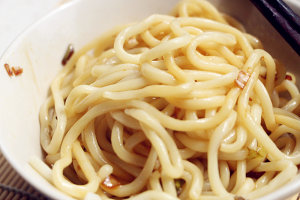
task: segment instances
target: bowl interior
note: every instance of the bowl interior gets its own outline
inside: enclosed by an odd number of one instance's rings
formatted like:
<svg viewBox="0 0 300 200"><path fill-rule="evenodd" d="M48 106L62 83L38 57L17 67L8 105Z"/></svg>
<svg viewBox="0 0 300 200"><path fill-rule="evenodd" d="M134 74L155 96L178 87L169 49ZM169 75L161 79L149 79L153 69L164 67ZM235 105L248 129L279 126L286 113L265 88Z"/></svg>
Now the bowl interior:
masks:
<svg viewBox="0 0 300 200"><path fill-rule="evenodd" d="M176 4L177 0L153 0L149 1L131 0L124 1L120 0L77 0L63 6L42 19L24 32L12 43L0 60L1 67L6 63L12 66L21 66L24 71L22 75L17 77L9 77L4 68L0 67L0 90L3 95L0 101L0 147L4 155L21 176L42 192L55 199L72 199L56 189L31 168L28 163L29 159L33 156L43 157L39 141L39 110L42 103L45 99L49 90L49 86L54 77L62 67L60 63L67 46L72 43L77 51L85 44L116 25L137 21L155 13L168 14ZM265 45L266 49L270 50L273 56L279 58L292 71L299 77L300 73L297 73L296 64L300 63L299 58L287 44L248 1L233 0L229 1L212 0L222 11L235 17L242 22L250 33L258 36ZM269 195L263 199L283 198L292 195L300 188L300 178L294 178L298 184L290 184Z"/></svg>

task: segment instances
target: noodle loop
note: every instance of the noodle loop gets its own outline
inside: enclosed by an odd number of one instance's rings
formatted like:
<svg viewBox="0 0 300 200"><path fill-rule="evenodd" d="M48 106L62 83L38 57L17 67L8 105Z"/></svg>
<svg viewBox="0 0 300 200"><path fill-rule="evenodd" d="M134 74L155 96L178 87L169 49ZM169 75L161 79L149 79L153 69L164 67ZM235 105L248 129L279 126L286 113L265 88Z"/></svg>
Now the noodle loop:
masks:
<svg viewBox="0 0 300 200"><path fill-rule="evenodd" d="M222 14L206 0L182 0L171 15L153 15L138 23L117 28L91 43L75 54L52 83L50 95L40 110L41 144L46 154L45 160L49 167L36 158L31 164L50 182L69 195L79 199L94 197L101 199L127 198L132 199L233 199L238 196L251 199L260 197L277 189L292 179L297 174L297 167L300 163L300 125L299 110L300 98L294 74L286 73L285 69L266 52L256 38L244 32L243 26L233 19Z"/></svg>

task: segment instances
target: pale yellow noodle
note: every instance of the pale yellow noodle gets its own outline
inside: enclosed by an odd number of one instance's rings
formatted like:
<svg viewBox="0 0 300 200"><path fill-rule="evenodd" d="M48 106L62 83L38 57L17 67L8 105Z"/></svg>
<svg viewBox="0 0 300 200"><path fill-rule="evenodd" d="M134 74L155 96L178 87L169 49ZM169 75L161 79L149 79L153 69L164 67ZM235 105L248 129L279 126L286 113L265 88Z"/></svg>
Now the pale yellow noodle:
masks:
<svg viewBox="0 0 300 200"><path fill-rule="evenodd" d="M286 71L282 65L263 49L260 41L246 32L242 25L234 19L220 12L206 0L181 0L170 15L162 15L156 14L136 23L118 27L91 42L75 53L50 85L50 93L40 109L41 145L46 154L44 162L34 157L30 162L34 169L58 189L77 199L170 199L216 200L223 199L234 200L241 196L247 199L254 199L273 192L295 177L300 160L300 121L299 112L300 97L296 82L296 76Z"/></svg>

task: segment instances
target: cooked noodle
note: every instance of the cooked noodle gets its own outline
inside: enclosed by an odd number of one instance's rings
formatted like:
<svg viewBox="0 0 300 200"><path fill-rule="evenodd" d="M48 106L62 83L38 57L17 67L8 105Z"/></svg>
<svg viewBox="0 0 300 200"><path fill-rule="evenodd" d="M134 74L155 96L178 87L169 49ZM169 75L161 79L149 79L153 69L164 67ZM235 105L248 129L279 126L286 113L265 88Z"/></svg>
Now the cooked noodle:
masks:
<svg viewBox="0 0 300 200"><path fill-rule="evenodd" d="M206 0L186 0L179 2L172 15L153 15L138 23L116 28L77 52L57 76L51 86L51 93L40 110L41 136L41 145L46 153L45 164L36 158L30 162L36 170L60 190L77 199L91 198L108 199L122 198L145 199L233 199L239 196L249 199L253 199L268 194L290 181L297 174L297 166L300 162L300 118L296 115L299 110L300 97L298 89L295 84L295 76L285 72L282 65L268 54L256 38L244 32L243 27L232 18L222 14Z"/></svg>

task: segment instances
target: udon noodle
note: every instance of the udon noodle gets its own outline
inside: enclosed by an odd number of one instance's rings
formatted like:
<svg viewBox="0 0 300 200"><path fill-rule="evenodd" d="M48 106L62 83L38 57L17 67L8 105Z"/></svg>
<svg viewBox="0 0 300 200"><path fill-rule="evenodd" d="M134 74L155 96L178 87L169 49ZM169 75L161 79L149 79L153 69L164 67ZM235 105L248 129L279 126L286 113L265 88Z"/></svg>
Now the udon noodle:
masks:
<svg viewBox="0 0 300 200"><path fill-rule="evenodd" d="M296 115L299 111L300 95L295 84L296 80L294 75L286 71L282 65L263 49L258 39L246 33L241 25L232 18L221 13L206 0L184 0L178 4L171 15L153 15L138 23L115 28L78 51L56 77L51 86L51 93L40 110L41 144L46 156L44 162L37 159L30 161L34 168L58 189L71 196L80 199L121 199L125 198L140 199L164 199L168 200L183 199L232 199L241 198L252 199L268 194L290 181L297 173L297 166L300 162L300 118Z"/></svg>

